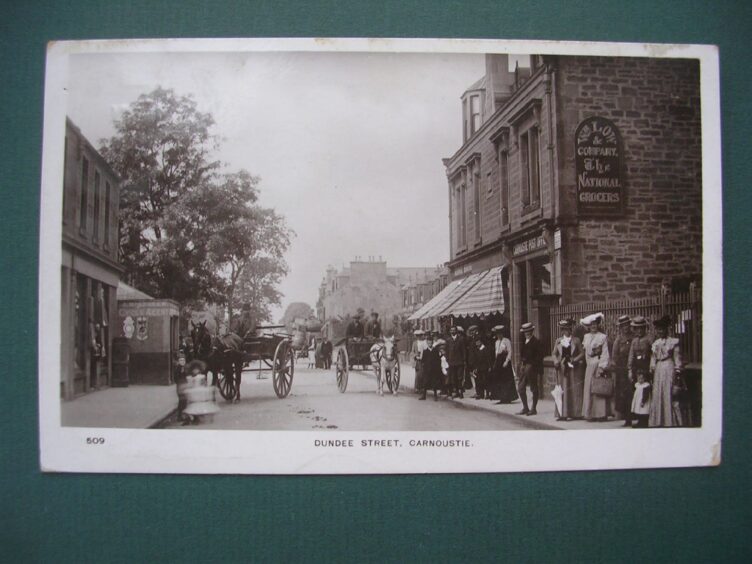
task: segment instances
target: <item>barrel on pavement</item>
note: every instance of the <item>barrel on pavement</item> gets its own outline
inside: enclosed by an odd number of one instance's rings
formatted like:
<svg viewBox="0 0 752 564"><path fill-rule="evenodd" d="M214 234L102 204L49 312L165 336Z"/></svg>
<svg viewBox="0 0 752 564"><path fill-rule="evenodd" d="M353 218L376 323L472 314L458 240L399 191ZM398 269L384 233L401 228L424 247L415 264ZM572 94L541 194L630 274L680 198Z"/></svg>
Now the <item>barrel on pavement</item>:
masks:
<svg viewBox="0 0 752 564"><path fill-rule="evenodd" d="M130 351L130 346L127 338L123 337L117 337L113 339L112 350L112 376L111 385L114 387L128 387L130 382L129 373Z"/></svg>

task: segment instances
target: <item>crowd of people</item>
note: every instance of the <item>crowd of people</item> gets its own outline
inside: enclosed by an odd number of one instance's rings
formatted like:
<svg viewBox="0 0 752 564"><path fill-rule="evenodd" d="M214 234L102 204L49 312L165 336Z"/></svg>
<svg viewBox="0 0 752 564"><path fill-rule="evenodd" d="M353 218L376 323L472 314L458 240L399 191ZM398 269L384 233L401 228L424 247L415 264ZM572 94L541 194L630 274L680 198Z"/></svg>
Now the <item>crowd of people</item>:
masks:
<svg viewBox="0 0 752 564"><path fill-rule="evenodd" d="M625 427L672 427L686 425L686 390L679 340L669 335L671 320L667 315L653 322L655 338L647 337L648 321L642 316L622 316L617 320L618 334L611 343L603 330L603 314L596 313L579 321L586 331L582 339L574 335L575 321L570 319L559 321L560 334L550 354L556 374L556 383L551 394L554 399L556 419L560 421L585 420L595 422L612 418L623 419ZM520 328L521 338L518 364L514 366L512 344L503 325L493 326L490 340L476 324L466 330L459 326L451 326L445 338L434 332L416 330L411 352L416 374L416 390L423 401L431 390L435 401L441 397L462 398L474 388L476 400L491 400L499 404L521 401L518 415L536 416L546 353L543 343L535 336L535 325L525 322Z"/></svg>

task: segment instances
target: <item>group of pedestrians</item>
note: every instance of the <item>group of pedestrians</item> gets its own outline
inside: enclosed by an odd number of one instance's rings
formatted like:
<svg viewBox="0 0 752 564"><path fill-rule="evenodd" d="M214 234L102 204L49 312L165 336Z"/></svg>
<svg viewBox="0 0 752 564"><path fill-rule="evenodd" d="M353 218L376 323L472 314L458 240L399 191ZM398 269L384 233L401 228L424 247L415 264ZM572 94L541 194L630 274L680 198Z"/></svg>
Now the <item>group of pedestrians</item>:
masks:
<svg viewBox="0 0 752 564"><path fill-rule="evenodd" d="M602 328L604 315L596 313L579 321L586 331L582 339L574 335L575 321L570 319L559 321L560 334L551 353L556 374L556 385L552 393L555 400L555 417L561 421L581 420L605 421L611 418L624 419L624 427L668 427L686 425L685 400L687 390L682 373L683 368L678 338L669 336L671 318L665 316L653 322L655 338L647 336L648 322L643 316L622 316L617 319L618 334L611 343ZM522 405L518 415L536 416L546 352L542 342L535 336L535 325L525 322L520 328L519 362L514 370L512 344L502 324L492 328L492 339L487 338L478 326L469 327L466 334L462 327L452 326L446 339L435 332L416 330L412 350L419 399L425 400L431 390L435 401L441 396L462 398L474 387L476 400L493 400L498 404L511 403L519 399ZM532 397L528 402L528 387Z"/></svg>
<svg viewBox="0 0 752 564"><path fill-rule="evenodd" d="M574 320L561 320L559 326L562 334L557 340L552 354L557 374L557 385L561 407L557 403L556 414L558 420L585 419L589 421L604 421L611 417L623 419L625 427L670 427L686 425L686 386L683 376L683 367L678 338L668 336L671 318L666 315L653 322L655 338L647 337L648 321L642 316L620 316L617 321L618 334L611 344L602 329L603 314L593 314L580 321L587 329L582 341L572 334Z"/></svg>
<svg viewBox="0 0 752 564"><path fill-rule="evenodd" d="M534 335L534 326L528 322L522 326L521 331L524 336L518 373L516 379L513 364L512 345L503 325L494 326L490 340L476 324L466 330L458 326L450 327L448 338L441 338L438 333L416 330L412 353L416 375L416 389L421 400L426 399L428 391L433 391L434 401L443 396L462 399L469 390L475 389L474 399L494 401L498 404L509 404L521 397L523 409L518 414L527 415L537 415L538 389L538 380L543 368L543 349L540 342ZM532 394L532 405L528 406L526 389L530 387Z"/></svg>

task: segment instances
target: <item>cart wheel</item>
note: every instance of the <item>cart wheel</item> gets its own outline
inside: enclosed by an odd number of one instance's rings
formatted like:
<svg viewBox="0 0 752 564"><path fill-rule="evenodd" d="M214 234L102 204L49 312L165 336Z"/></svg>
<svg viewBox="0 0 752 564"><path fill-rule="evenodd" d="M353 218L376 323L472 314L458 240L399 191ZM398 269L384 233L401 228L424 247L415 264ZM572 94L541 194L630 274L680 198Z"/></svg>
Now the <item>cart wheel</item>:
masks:
<svg viewBox="0 0 752 564"><path fill-rule="evenodd" d="M287 397L291 390L294 373L294 352L288 341L284 340L277 345L274 356L272 368L273 384L274 390L279 400Z"/></svg>
<svg viewBox="0 0 752 564"><path fill-rule="evenodd" d="M228 376L224 371L220 371L217 376L217 386L219 389L221 395L226 401L231 401L235 398L237 391L235 388L235 381L234 376L231 372Z"/></svg>
<svg viewBox="0 0 752 564"><path fill-rule="evenodd" d="M388 388L390 392L398 391L399 387L400 379L400 367L399 360L397 359L393 368L390 372L387 382Z"/></svg>
<svg viewBox="0 0 752 564"><path fill-rule="evenodd" d="M337 358L335 368L337 385L340 392L343 393L346 391L348 380L348 356L346 351L344 348L340 348L337 354Z"/></svg>

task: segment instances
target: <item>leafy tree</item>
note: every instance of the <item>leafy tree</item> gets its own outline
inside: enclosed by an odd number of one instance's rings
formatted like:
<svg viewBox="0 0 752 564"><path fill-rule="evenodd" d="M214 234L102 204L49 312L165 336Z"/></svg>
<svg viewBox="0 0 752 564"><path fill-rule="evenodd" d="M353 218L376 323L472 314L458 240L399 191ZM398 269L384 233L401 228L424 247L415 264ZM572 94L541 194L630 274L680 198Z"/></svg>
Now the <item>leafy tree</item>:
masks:
<svg viewBox="0 0 752 564"><path fill-rule="evenodd" d="M185 195L211 182L220 164L209 157L218 145L218 138L209 131L215 122L210 114L199 112L192 97L176 95L173 90L158 88L141 96L114 122L116 133L111 139L101 141L101 153L121 177L120 226L120 256L131 283L154 295L173 298L181 301L198 298L216 283L216 278L207 266L205 253L198 241L182 241L172 232L174 216L168 212Z"/></svg>
<svg viewBox="0 0 752 564"><path fill-rule="evenodd" d="M300 318L307 319L314 316L315 313L309 304L302 302L292 302L287 307L280 321L280 323L292 330L295 319Z"/></svg>

